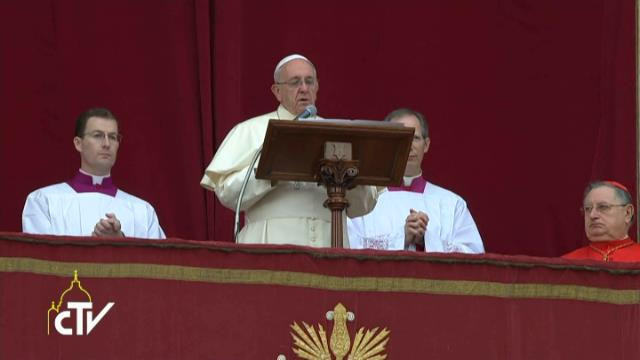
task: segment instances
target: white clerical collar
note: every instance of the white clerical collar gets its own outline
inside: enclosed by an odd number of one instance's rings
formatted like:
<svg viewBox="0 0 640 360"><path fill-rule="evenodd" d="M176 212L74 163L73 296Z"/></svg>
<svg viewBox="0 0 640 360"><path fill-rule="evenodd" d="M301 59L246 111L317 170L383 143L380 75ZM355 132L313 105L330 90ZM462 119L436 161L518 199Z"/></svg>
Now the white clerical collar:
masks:
<svg viewBox="0 0 640 360"><path fill-rule="evenodd" d="M293 120L297 115L290 113L281 103L278 108L276 112L279 120ZM317 115L317 114L312 117L305 118L304 120L322 119Z"/></svg>
<svg viewBox="0 0 640 360"><path fill-rule="evenodd" d="M108 174L104 176L99 176L91 174L81 169L79 169L80 173L87 175L92 177L92 181L94 185L97 184L102 184L104 178L110 177L110 174Z"/></svg>
<svg viewBox="0 0 640 360"><path fill-rule="evenodd" d="M290 120L294 119L296 115L292 114L281 104L280 104L276 112L279 120Z"/></svg>
<svg viewBox="0 0 640 360"><path fill-rule="evenodd" d="M422 176L422 173L417 174L419 175L413 176L408 176L410 177L404 176L403 178L403 182L404 186L409 186L412 184L413 180L417 178Z"/></svg>

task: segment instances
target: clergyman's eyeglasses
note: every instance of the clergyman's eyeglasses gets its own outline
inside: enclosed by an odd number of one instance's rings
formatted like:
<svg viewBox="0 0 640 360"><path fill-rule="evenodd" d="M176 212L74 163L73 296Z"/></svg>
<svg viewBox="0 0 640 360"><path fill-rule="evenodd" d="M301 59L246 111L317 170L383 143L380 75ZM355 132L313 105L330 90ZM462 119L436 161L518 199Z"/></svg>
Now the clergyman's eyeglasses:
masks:
<svg viewBox="0 0 640 360"><path fill-rule="evenodd" d="M122 135L119 133L106 133L102 131L94 131L89 133L85 133L84 136L88 136L91 139L97 142L101 142L107 140L107 138L109 142L114 142L119 143L122 139Z"/></svg>
<svg viewBox="0 0 640 360"><path fill-rule="evenodd" d="M630 204L615 204L601 203L597 203L599 204L591 205L585 205L579 209L584 215L590 214L595 208L595 211L601 214L605 214L610 212L613 207L623 206L623 207L628 205Z"/></svg>

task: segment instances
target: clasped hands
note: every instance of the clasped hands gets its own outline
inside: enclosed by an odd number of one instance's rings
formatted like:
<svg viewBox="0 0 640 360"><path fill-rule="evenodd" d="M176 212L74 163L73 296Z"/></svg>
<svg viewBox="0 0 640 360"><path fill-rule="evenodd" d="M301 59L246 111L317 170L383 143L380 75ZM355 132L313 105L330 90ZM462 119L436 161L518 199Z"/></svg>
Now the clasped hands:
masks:
<svg viewBox="0 0 640 360"><path fill-rule="evenodd" d="M125 236L121 229L121 223L116 217L114 213L107 213L105 218L99 220L96 224L92 233L92 236L101 237L123 237Z"/></svg>
<svg viewBox="0 0 640 360"><path fill-rule="evenodd" d="M429 218L427 214L421 211L417 211L413 209L410 209L410 213L407 217L405 223L405 248L407 248L412 244L420 247L424 247L425 242L425 238L426 228L429 221Z"/></svg>

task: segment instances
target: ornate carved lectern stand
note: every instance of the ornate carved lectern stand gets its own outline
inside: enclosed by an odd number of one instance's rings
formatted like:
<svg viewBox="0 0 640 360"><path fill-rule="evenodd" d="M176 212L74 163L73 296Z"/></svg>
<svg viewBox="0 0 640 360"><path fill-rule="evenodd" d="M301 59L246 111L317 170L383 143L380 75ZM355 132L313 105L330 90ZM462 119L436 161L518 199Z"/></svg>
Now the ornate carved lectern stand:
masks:
<svg viewBox="0 0 640 360"><path fill-rule="evenodd" d="M324 204L331 212L332 226L331 234L333 247L343 247L343 232L342 213L348 206L345 192L358 185L374 185L379 186L400 185L414 134L414 128L405 128L400 124L377 121L351 120L313 120L289 121L272 119L269 123L265 138L261 157L256 173L257 179L314 182L326 186L328 198Z"/></svg>

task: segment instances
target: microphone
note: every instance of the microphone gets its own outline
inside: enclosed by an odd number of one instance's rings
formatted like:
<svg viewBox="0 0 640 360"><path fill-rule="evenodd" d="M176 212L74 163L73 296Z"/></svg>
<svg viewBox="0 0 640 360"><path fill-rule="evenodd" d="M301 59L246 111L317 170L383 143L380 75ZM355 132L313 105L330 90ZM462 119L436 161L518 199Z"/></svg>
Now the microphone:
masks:
<svg viewBox="0 0 640 360"><path fill-rule="evenodd" d="M306 119L306 118L315 117L317 114L317 109L315 105L311 104L306 107L304 111L297 115L293 120Z"/></svg>

